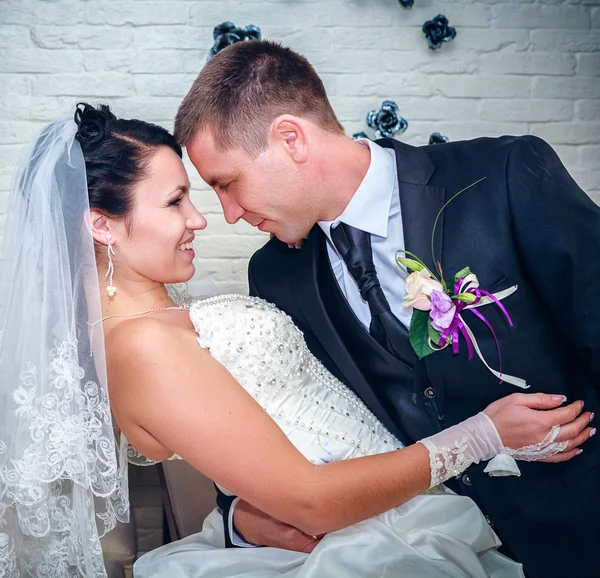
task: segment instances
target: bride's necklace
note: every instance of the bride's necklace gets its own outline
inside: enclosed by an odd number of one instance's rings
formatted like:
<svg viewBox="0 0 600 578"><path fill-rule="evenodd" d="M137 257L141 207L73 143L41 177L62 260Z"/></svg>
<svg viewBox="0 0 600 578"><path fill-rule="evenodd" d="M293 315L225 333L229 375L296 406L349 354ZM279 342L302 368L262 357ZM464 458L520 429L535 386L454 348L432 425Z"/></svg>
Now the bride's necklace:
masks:
<svg viewBox="0 0 600 578"><path fill-rule="evenodd" d="M93 340L95 327L100 323L106 320L114 318L127 317L137 316L159 311L180 310L189 310L188 306L179 305L181 306L174 306L153 308L138 312L124 313L113 314L105 316L100 319L92 323L88 323L88 326L91 327L90 334L90 356L92 356L93 348Z"/></svg>

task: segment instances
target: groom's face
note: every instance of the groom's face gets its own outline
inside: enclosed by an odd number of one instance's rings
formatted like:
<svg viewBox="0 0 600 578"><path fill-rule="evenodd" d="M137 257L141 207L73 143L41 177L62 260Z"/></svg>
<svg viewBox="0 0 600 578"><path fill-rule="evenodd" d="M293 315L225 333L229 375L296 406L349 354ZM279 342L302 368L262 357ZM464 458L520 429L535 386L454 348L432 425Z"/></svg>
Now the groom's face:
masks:
<svg viewBox="0 0 600 578"><path fill-rule="evenodd" d="M271 145L254 158L240 148L235 148L224 151L216 147L210 131L206 130L198 133L187 145L188 155L203 180L214 189L222 205L226 221L232 224L242 219L262 231L272 233L285 243L294 243L306 236L316 221L310 206L306 201L301 169L280 146Z"/></svg>

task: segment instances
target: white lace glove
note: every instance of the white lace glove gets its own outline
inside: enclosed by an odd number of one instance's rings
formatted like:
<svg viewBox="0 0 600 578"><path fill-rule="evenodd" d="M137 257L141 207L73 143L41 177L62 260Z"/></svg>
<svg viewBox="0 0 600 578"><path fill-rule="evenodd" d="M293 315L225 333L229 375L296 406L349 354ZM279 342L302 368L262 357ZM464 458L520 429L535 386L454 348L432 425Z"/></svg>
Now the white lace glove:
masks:
<svg viewBox="0 0 600 578"><path fill-rule="evenodd" d="M563 450L566 446L566 442L558 443L554 442L560 428L555 426L545 440L537 444L515 450L505 447L493 422L484 412L480 413L458 424L420 441L428 449L430 457L431 479L430 487L435 487L451 477L457 476L473 464L482 461L491 460L484 471L492 476L521 475L515 460L534 461L547 458Z"/></svg>
<svg viewBox="0 0 600 578"><path fill-rule="evenodd" d="M503 446L502 451L489 462L484 471L491 476L504 476L513 475L520 476L521 474L515 460L527 461L529 462L542 460L551 457L564 450L567 447L568 441L558 442L554 441L559 434L561 426L555 425L543 441L537 444L522 447L516 450L509 448Z"/></svg>

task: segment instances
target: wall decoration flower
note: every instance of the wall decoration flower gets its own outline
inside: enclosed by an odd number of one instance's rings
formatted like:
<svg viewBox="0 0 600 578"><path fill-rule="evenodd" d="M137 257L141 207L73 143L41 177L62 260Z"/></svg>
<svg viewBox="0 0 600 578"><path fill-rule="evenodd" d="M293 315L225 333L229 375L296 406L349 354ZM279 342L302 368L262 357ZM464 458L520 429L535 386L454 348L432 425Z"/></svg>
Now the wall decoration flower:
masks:
<svg viewBox="0 0 600 578"><path fill-rule="evenodd" d="M430 145L435 144L440 144L444 143L449 142L449 138L446 136L442 135L438 132L435 132L430 135L428 144Z"/></svg>
<svg viewBox="0 0 600 578"><path fill-rule="evenodd" d="M398 106L394 101L387 100L382 103L381 109L370 111L367 115L366 121L368 126L375 129L376 138L388 137L392 137L396 134L401 134L407 129L408 123L405 119L401 117Z"/></svg>
<svg viewBox="0 0 600 578"><path fill-rule="evenodd" d="M232 22L228 21L216 26L213 30L214 45L210 49L207 59L209 60L221 50L232 44L242 41L257 39L261 39L261 32L260 28L254 25L249 25L244 28L237 27Z"/></svg>
<svg viewBox="0 0 600 578"><path fill-rule="evenodd" d="M439 49L443 43L452 40L456 35L456 30L448 25L448 19L443 15L439 14L434 19L424 22L422 29L428 42L430 49Z"/></svg>
<svg viewBox="0 0 600 578"><path fill-rule="evenodd" d="M414 0L399 0L400 5L404 8L412 8L414 4Z"/></svg>

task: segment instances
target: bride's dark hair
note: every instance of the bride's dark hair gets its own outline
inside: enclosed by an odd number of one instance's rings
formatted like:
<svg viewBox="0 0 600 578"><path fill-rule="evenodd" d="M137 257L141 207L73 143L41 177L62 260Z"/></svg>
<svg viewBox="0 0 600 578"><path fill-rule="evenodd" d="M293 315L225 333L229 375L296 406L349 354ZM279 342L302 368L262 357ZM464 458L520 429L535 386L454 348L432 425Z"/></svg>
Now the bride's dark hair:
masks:
<svg viewBox="0 0 600 578"><path fill-rule="evenodd" d="M78 127L75 138L80 142L85 162L90 206L113 216L126 216L131 208L131 195L133 186L145 176L149 161L157 148L163 146L169 147L182 157L182 151L172 135L165 129L154 124L135 119L118 119L110 110L109 105L100 105L96 108L84 102L77 104L74 119Z"/></svg>

